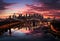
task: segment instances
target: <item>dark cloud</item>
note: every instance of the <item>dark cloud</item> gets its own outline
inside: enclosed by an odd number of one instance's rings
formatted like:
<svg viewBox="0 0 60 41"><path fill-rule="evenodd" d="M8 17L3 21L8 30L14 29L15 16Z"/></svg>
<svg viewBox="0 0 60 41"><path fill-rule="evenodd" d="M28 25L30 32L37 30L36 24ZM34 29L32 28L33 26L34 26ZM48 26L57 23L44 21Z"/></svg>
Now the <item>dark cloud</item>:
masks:
<svg viewBox="0 0 60 41"><path fill-rule="evenodd" d="M4 7L7 6L14 4L15 3L5 3L4 0L0 0L0 10L3 10L8 9Z"/></svg>
<svg viewBox="0 0 60 41"><path fill-rule="evenodd" d="M27 5L25 6L30 7L31 10L43 11L45 11L52 10L47 7L40 7L32 5Z"/></svg>
<svg viewBox="0 0 60 41"><path fill-rule="evenodd" d="M58 1L60 1L60 0L34 0L32 1L37 2L49 3L58 3Z"/></svg>
<svg viewBox="0 0 60 41"><path fill-rule="evenodd" d="M27 6L32 10L39 11L39 12L43 11L41 12L47 11L49 12L42 13L45 15L50 16L59 16L60 18L60 12L58 12L58 9L60 11L60 0L32 0L36 3L34 3L30 5L25 5ZM41 5L42 5L43 6L38 6ZM42 3L43 4L41 4L41 3Z"/></svg>
<svg viewBox="0 0 60 41"><path fill-rule="evenodd" d="M45 4L49 9L58 9L56 10L60 9L60 0L33 0L37 3L40 3L41 2Z"/></svg>
<svg viewBox="0 0 60 41"><path fill-rule="evenodd" d="M60 0L32 0L37 3L33 3L37 6L32 5L34 4L29 5L25 5L27 6L34 10L40 11L44 11L55 10L60 10ZM39 7L39 4L40 6L42 2L43 4L43 6Z"/></svg>

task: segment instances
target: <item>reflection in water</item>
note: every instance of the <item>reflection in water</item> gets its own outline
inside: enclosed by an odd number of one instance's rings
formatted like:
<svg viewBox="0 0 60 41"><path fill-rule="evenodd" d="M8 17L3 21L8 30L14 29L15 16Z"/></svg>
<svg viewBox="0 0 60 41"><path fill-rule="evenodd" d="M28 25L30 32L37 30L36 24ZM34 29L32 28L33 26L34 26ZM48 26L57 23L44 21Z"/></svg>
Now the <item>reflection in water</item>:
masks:
<svg viewBox="0 0 60 41"><path fill-rule="evenodd" d="M44 37L42 38L47 37L49 38L51 35L52 39L54 36L48 32L50 31L49 27L51 26L49 26L50 24L49 22L47 26L47 23L43 22L45 23L40 23L40 25L39 26L31 27L30 29L27 27L23 27L19 29L18 27L16 28L11 28L11 32L12 32L11 36L13 36L21 38L39 38L37 37L41 38ZM9 35L9 29L8 31L3 34L5 35ZM53 29L52 28L52 30L53 30ZM49 30L49 31L48 31L48 30Z"/></svg>
<svg viewBox="0 0 60 41"><path fill-rule="evenodd" d="M48 27L46 24L45 22L44 26L42 25L41 27L41 25L37 27L32 27L30 28L34 30L29 30L28 26L27 28L25 27L23 27L19 29L18 27L16 28L11 28L12 33L11 36L9 36L9 30L3 34L6 35L8 35L9 37L14 37L14 39L15 41L15 38L22 39L32 39L30 40L34 39L38 39L36 40L40 39L38 40L42 41L40 40L45 41L44 39L46 39L48 41L49 40L53 41L53 38L55 41L55 37L47 31L50 30L46 28ZM34 28L36 29L33 29ZM5 37L6 37L7 36L5 36Z"/></svg>
<svg viewBox="0 0 60 41"><path fill-rule="evenodd" d="M20 33L29 33L31 32L27 29L26 31L26 28L20 28L22 29L14 28L16 29L12 28L11 30L13 33L12 34L16 32L17 34L17 32ZM9 31L5 33L7 33L10 31L8 30Z"/></svg>
<svg viewBox="0 0 60 41"><path fill-rule="evenodd" d="M26 33L29 33L30 31L25 29L25 28L20 29L16 28L17 29L12 28L11 30L12 32L11 36L14 36L22 38L26 38ZM9 35L9 31L7 32L5 32L4 35Z"/></svg>
<svg viewBox="0 0 60 41"><path fill-rule="evenodd" d="M40 31L40 33L32 33L32 31L27 28L27 31L26 28L20 28L22 29L14 28L16 29L12 28L11 30L12 32L11 36L14 36L22 38L30 38L39 37L43 35ZM8 31L3 34L5 35L9 35L9 31Z"/></svg>
<svg viewBox="0 0 60 41"><path fill-rule="evenodd" d="M27 27L27 31L26 28L23 28L19 30L24 33L30 33L30 31Z"/></svg>

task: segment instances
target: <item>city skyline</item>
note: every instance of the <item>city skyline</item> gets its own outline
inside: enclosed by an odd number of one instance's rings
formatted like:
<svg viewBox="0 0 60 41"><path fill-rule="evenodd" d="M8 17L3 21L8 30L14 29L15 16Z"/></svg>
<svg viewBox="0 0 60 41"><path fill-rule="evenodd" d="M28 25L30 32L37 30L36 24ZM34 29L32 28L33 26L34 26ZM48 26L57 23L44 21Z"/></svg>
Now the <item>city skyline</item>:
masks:
<svg viewBox="0 0 60 41"><path fill-rule="evenodd" d="M22 13L23 15L27 13L35 13L44 14L42 15L49 17L47 16L53 17L51 16L59 17L60 19L60 4L59 6L60 2L59 0L48 0L50 1L46 0L0 0L1 5L0 6L1 6L0 9L0 18L4 18L10 15L14 15L12 14L16 13L16 15ZM52 5L51 6L51 4L52 4ZM57 5L54 5L55 4Z"/></svg>

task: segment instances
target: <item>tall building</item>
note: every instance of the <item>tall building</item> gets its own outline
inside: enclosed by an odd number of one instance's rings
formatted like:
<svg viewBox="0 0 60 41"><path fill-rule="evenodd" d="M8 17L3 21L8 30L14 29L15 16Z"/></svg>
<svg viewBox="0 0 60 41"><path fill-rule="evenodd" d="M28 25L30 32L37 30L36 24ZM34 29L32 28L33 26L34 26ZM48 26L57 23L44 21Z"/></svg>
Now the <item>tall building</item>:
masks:
<svg viewBox="0 0 60 41"><path fill-rule="evenodd" d="M22 16L22 14L19 14L18 18L20 19Z"/></svg>
<svg viewBox="0 0 60 41"><path fill-rule="evenodd" d="M26 14L26 18L28 15L29 14Z"/></svg>
<svg viewBox="0 0 60 41"><path fill-rule="evenodd" d="M22 14L19 14L19 17L22 17Z"/></svg>
<svg viewBox="0 0 60 41"><path fill-rule="evenodd" d="M10 14L9 19L11 19L11 15Z"/></svg>
<svg viewBox="0 0 60 41"><path fill-rule="evenodd" d="M15 12L13 16L12 17L12 18L16 18Z"/></svg>
<svg viewBox="0 0 60 41"><path fill-rule="evenodd" d="M29 14L29 18L30 17L33 15Z"/></svg>

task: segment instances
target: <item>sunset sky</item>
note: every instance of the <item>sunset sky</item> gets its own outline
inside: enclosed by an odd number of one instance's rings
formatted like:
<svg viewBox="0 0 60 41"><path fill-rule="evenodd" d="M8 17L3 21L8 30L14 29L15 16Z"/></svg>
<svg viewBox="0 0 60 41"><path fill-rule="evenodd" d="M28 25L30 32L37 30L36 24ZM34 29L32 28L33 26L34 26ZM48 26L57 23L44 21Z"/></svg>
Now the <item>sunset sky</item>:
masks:
<svg viewBox="0 0 60 41"><path fill-rule="evenodd" d="M22 13L24 15L26 13L30 13L31 15L32 12L42 14L45 16L51 16L49 17L55 16L56 17L60 17L60 0L0 0L0 18L5 18L10 15L14 15L12 14L15 13L17 14Z"/></svg>

